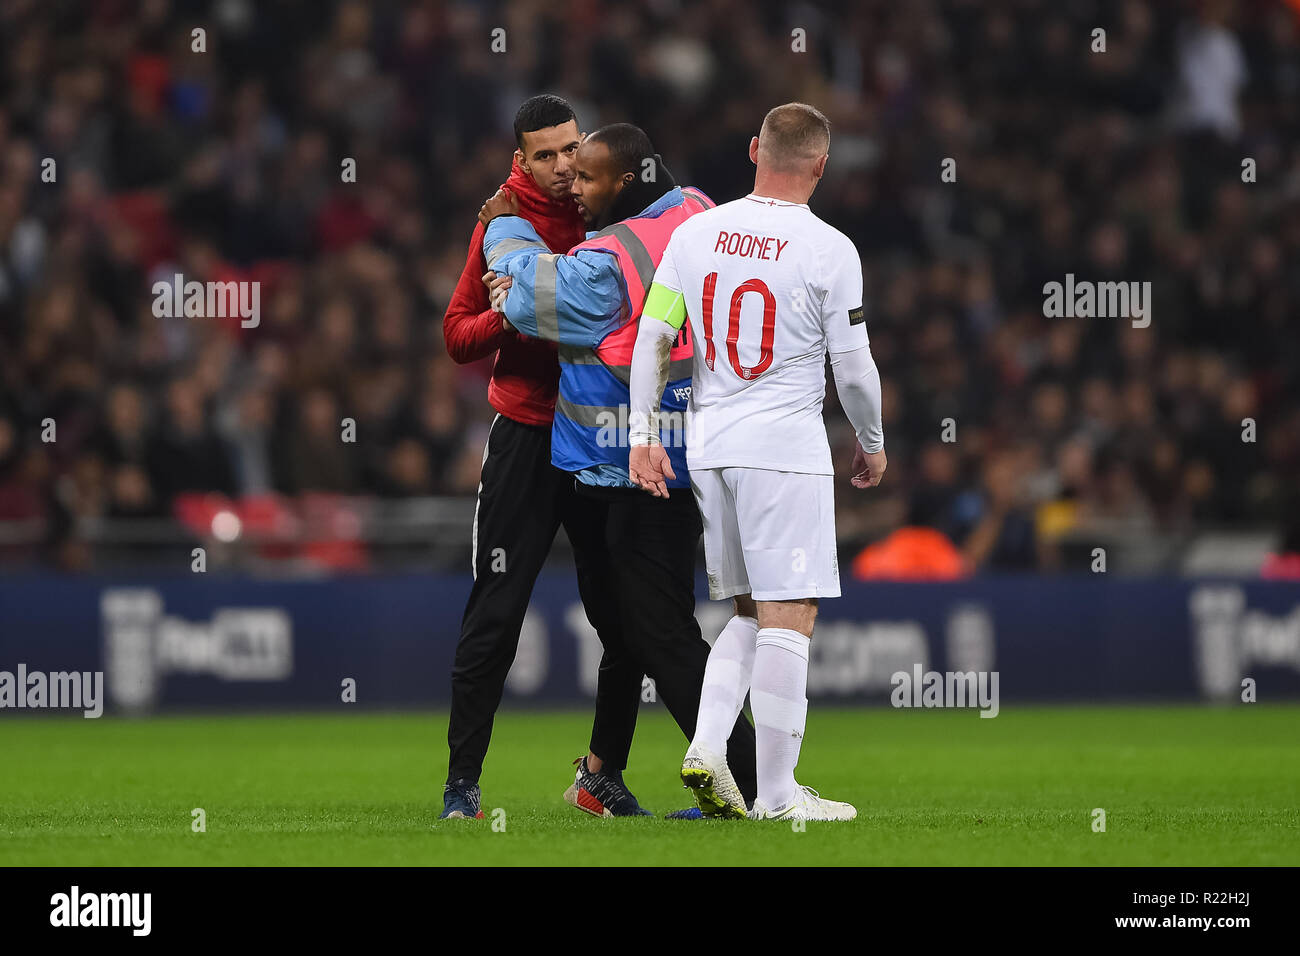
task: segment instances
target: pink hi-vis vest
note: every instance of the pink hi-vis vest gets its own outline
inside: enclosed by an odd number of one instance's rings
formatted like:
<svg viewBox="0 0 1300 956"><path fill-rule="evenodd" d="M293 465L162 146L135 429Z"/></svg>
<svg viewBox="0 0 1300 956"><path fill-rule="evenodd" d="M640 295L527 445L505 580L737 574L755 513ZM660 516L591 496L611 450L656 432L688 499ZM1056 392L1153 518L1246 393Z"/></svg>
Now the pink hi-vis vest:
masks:
<svg viewBox="0 0 1300 956"><path fill-rule="evenodd" d="M617 255L626 287L628 313L623 324L603 339L595 349L598 358L626 385L630 379L630 368L640 315L651 283L673 231L689 217L715 205L707 196L689 186L682 190L684 201L655 217L637 217L614 224L570 250L571 255L582 249L602 250ZM670 382L691 376L692 347L687 335L681 334L670 353Z"/></svg>

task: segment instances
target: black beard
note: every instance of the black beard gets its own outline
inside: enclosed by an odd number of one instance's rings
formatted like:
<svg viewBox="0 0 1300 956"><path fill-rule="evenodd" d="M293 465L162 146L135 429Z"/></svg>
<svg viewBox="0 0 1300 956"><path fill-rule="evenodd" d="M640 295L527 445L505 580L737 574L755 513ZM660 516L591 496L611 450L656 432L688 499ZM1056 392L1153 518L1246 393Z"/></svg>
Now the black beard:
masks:
<svg viewBox="0 0 1300 956"><path fill-rule="evenodd" d="M599 217L601 221L597 228L602 229L612 224L635 216L676 186L675 180L664 165L660 156L655 154L656 175L652 181L646 182L638 175L617 193L605 214Z"/></svg>

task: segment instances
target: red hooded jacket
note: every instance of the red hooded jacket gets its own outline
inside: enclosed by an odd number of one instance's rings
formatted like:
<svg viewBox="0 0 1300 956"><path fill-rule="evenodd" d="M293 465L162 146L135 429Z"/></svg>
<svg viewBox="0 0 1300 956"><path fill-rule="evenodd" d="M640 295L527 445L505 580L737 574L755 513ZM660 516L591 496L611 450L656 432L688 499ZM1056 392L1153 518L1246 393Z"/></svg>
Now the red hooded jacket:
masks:
<svg viewBox="0 0 1300 956"><path fill-rule="evenodd" d="M488 392L489 403L500 413L516 421L532 425L549 425L553 418L560 372L555 344L528 338L501 329L501 316L490 309L488 291L481 278L488 269L483 251L484 226L479 222L472 235L465 266L444 316L443 332L448 354L459 364L471 363L497 352ZM542 191L516 163L503 187L518 198L520 215L530 222L553 253L564 253L585 238L585 228L573 200L556 201Z"/></svg>

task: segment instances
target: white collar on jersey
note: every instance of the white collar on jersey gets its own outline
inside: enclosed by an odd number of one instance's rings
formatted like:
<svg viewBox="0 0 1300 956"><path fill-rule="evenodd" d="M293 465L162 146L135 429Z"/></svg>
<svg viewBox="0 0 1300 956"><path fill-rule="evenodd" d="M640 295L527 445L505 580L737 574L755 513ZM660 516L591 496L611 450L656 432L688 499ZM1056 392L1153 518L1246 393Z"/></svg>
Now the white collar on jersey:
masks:
<svg viewBox="0 0 1300 956"><path fill-rule="evenodd" d="M786 201L751 193L744 198L767 205L772 206L786 206L804 208L809 208L807 203L796 204Z"/></svg>

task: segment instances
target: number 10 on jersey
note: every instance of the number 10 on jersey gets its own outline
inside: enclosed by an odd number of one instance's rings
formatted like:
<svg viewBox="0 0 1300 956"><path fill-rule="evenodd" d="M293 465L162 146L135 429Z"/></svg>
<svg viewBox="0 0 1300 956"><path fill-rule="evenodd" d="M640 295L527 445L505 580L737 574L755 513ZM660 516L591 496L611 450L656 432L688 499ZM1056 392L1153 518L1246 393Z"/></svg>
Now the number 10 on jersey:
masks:
<svg viewBox="0 0 1300 956"><path fill-rule="evenodd" d="M732 368L739 377L748 381L762 375L772 365L776 310L775 297L765 282L757 278L751 278L740 284L731 295L729 307L726 344L728 359ZM741 366L738 353L738 340L740 332L740 310L745 295L750 293L761 296L763 304L762 336L758 363L751 367ZM705 363L709 370L715 370L716 352L713 329L714 305L718 275L716 271L708 274L704 280L702 303L703 328L706 341Z"/></svg>

